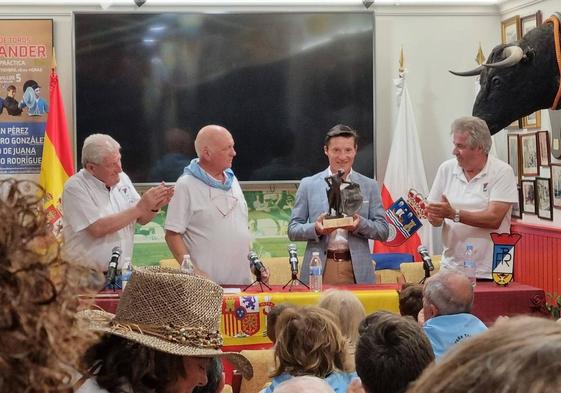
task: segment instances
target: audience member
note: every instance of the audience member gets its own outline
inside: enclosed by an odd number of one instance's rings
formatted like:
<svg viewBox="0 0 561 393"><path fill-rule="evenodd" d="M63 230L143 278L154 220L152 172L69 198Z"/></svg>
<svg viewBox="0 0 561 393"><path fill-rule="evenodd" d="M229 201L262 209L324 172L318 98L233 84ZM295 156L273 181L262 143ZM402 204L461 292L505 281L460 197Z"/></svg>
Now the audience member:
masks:
<svg viewBox="0 0 561 393"><path fill-rule="evenodd" d="M273 306L269 311L267 315L266 321L267 325L267 336L273 344L276 342L276 331L277 327L276 323L278 318L283 311L288 308L298 307L289 303L281 303Z"/></svg>
<svg viewBox="0 0 561 393"><path fill-rule="evenodd" d="M151 188L139 196L128 176L122 170L121 163L120 144L110 136L103 134L92 134L84 140L81 159L83 168L65 182L62 198L64 212L63 219L64 247L65 255L69 260L79 262L100 271L106 271L114 247L121 247L121 259L132 258L135 223L145 224L151 221L161 207L167 204L173 194L173 189L162 184Z"/></svg>
<svg viewBox="0 0 561 393"><path fill-rule="evenodd" d="M440 363L429 366L421 376L407 392L412 393L469 393L474 392L497 393L545 393L561 391L561 326L552 321L537 317L519 316L504 321L476 337L461 343L441 359Z"/></svg>
<svg viewBox="0 0 561 393"><path fill-rule="evenodd" d="M334 393L334 390L322 379L317 377L311 376L298 376L290 379L280 384L275 391L275 393Z"/></svg>
<svg viewBox="0 0 561 393"><path fill-rule="evenodd" d="M225 375L223 370L223 366L221 360L217 357L215 357L210 360L210 364L207 368L207 384L204 386L198 386L193 389L193 393L220 393L223 391L225 384Z"/></svg>
<svg viewBox="0 0 561 393"><path fill-rule="evenodd" d="M315 376L324 379L333 389L337 393L345 392L352 378L356 377L356 373L349 371L347 342L341 333L336 323L336 318L330 311L317 307L307 307L296 309L288 308L282 312L277 322L280 327L276 329L277 335L277 341L275 347L275 356L276 366L272 374L272 383L260 393L273 393L281 383L293 377L305 375Z"/></svg>
<svg viewBox="0 0 561 393"><path fill-rule="evenodd" d="M338 324L342 334L346 337L349 343L349 348L350 366L354 371L354 358L355 348L359 335L359 325L366 315L364 307L356 295L352 292L347 290L330 289L322 293L320 300L319 306L332 312L338 318Z"/></svg>
<svg viewBox="0 0 561 393"><path fill-rule="evenodd" d="M418 316L420 312L423 308L423 286L419 284L414 284L408 283L403 286L399 293L399 308L401 316L410 316L418 321Z"/></svg>
<svg viewBox="0 0 561 393"><path fill-rule="evenodd" d="M185 170L184 175L179 178L176 185L176 192L169 205L165 225L166 232L165 237L167 244L175 258L180 264L185 254L190 254L196 273L206 277L220 284L248 284L252 281L250 269L247 259L251 244L251 237L248 225L248 207L238 181L231 168L235 154L233 137L226 128L216 125L209 125L202 128L198 133L195 140L195 147L198 158L192 160ZM268 272L262 272L265 280L268 276Z"/></svg>
<svg viewBox="0 0 561 393"><path fill-rule="evenodd" d="M384 241L388 238L388 225L384 218L384 211L381 200L379 187L376 181L360 174L352 169L358 147L358 133L350 127L339 124L330 129L326 135L324 143L324 152L329 162L328 168L310 177L303 178L298 188L295 202L288 228L288 237L293 241L307 241L306 249L300 276L303 281L307 283L309 278L309 265L313 252L319 252L323 268L323 283L329 284L372 283L376 280L368 240L370 239ZM329 209L325 178L337 174L340 169L344 172L343 181L359 184L363 202L358 212L353 215L353 224L343 228L327 228L323 226L323 220ZM346 184L339 182L341 190Z"/></svg>
<svg viewBox="0 0 561 393"><path fill-rule="evenodd" d="M415 380L434 359L434 355L429 341L419 324L412 319L381 311L373 314L366 318L361 325L359 338L356 351L356 357L357 373L361 380L365 393L400 393L406 390L410 382Z"/></svg>
<svg viewBox="0 0 561 393"><path fill-rule="evenodd" d="M96 339L92 333L78 329L76 314L79 304L76 299L77 293L87 293L89 289L81 286L85 281L80 279L86 272L86 268L66 262L60 258L58 242L52 234L47 215L42 209L42 190L34 183L23 180L6 179L0 182L0 269L0 392L18 393L23 392L71 392L71 377L79 362L80 354Z"/></svg>
<svg viewBox="0 0 561 393"><path fill-rule="evenodd" d="M475 316L470 313L474 297L473 287L469 279L461 272L454 270L445 270L438 273L427 280L423 290L423 312L425 321L423 328L430 341L437 360L448 350L458 342L487 330L486 326Z"/></svg>
<svg viewBox="0 0 561 393"><path fill-rule="evenodd" d="M92 330L105 333L99 343L89 348L84 357L84 367L87 371L79 383L78 393L114 393L126 391L136 393L151 391L165 393L191 393L195 387L208 385L207 369L212 358L225 356L235 364L245 377L252 378L252 366L240 353L224 353L219 349L223 343L219 330L222 290L218 285L206 279L174 269L151 268L135 269L121 298L116 315L96 310L84 310L81 314Z"/></svg>

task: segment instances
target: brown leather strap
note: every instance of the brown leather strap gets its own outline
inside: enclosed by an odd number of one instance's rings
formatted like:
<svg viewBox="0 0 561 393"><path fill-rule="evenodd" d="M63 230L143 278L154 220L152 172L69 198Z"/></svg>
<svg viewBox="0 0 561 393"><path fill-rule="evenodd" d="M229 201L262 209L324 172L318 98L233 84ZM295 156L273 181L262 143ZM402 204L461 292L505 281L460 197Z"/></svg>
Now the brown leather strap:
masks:
<svg viewBox="0 0 561 393"><path fill-rule="evenodd" d="M327 250L327 258L332 259L338 261L347 261L351 260L351 254L349 250Z"/></svg>

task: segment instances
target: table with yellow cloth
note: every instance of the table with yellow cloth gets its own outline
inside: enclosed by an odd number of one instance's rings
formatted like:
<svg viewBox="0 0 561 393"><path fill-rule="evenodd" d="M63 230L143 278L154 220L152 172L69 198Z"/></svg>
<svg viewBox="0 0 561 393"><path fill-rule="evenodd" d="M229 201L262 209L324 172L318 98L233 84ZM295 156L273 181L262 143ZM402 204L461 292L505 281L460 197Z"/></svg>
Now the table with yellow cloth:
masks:
<svg viewBox="0 0 561 393"><path fill-rule="evenodd" d="M271 291L266 289L262 292L259 291L259 285L249 288L246 292L236 293L225 293L222 308L221 331L224 337L224 346L240 346L271 343L267 337L267 329L266 322L267 314L274 305L282 303L289 303L302 306L318 304L321 293L311 292L301 285L289 292L286 287L284 291L281 286L273 286ZM336 288L351 290L359 299L365 308L367 314L380 310L384 310L399 313L397 285L351 285L349 286L340 286ZM325 286L324 290L330 287Z"/></svg>

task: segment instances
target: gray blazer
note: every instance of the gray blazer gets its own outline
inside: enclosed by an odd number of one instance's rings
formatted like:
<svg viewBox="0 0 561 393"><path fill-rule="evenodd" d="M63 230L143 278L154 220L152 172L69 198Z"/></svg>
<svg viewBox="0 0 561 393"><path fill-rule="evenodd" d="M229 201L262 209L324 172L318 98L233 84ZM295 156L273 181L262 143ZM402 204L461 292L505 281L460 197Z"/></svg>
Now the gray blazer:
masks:
<svg viewBox="0 0 561 393"><path fill-rule="evenodd" d="M328 236L318 236L315 231L315 222L320 214L328 212L329 206L326 191L328 187L324 179L329 173L328 169L312 176L302 179L297 192L295 203L288 229L288 236L291 241L307 241L307 245L300 275L301 280L308 283L309 277L309 265L313 251L318 251L322 262L322 266L325 267ZM360 223L354 232L349 232L348 241L356 283L373 283L375 278L370 249L368 243L368 239L385 241L388 236L388 226L384 217L385 213L381 201L379 188L376 181L353 171L348 180L359 184L363 198L363 203L358 213L361 217Z"/></svg>

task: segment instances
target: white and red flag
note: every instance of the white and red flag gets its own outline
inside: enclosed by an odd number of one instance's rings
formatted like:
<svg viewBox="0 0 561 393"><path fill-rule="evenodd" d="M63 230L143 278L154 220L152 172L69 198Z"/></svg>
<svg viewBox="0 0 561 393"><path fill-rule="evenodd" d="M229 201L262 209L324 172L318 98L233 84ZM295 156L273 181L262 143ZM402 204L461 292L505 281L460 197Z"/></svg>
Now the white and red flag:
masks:
<svg viewBox="0 0 561 393"><path fill-rule="evenodd" d="M416 256L418 246L422 244L432 251L432 232L429 224L414 226L412 230L407 230L408 225L392 225L390 221L397 223L396 217L400 219L405 216L393 213L400 212L398 205L400 197L407 202L410 189L414 189L417 193L427 196L429 191L425 173L413 109L407 87L404 73L400 73L400 77L394 81L397 89L397 103L398 107L397 116L392 143L381 192L383 205L387 211L386 218L390 225L390 238L384 243L378 241L374 243L374 253L389 252L409 253ZM415 214L415 207L408 204L411 212Z"/></svg>

